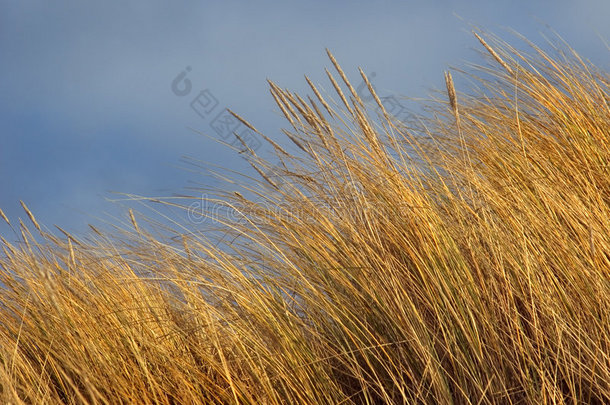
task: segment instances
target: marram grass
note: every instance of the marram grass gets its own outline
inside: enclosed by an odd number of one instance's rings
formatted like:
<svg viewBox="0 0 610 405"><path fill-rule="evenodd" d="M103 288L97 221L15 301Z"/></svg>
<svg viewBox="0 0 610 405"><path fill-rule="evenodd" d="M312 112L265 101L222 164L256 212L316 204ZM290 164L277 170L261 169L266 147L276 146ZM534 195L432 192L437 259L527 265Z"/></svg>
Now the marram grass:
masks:
<svg viewBox="0 0 610 405"><path fill-rule="evenodd" d="M273 165L251 154L250 160L262 180L243 184L248 193L219 193L214 199L239 211L240 220L219 220L226 244L177 227L169 240L153 236L131 212L132 234L111 235L96 231L82 240L63 232L53 235L42 229L24 204L34 228L11 224L22 240L16 244L3 240L0 267L0 403L124 403L371 404L390 403L469 404L610 403L610 139L609 76L567 49L550 55L532 45L529 55L492 38L479 38L490 64L466 69L471 88L456 88L451 74L446 75L447 93L432 105L430 113L408 124L395 121L372 93L379 105L365 105L331 54L334 73L328 73L337 101L311 84L311 97L304 98L270 83L271 93L289 123L286 133L297 153L268 139L281 164Z"/></svg>

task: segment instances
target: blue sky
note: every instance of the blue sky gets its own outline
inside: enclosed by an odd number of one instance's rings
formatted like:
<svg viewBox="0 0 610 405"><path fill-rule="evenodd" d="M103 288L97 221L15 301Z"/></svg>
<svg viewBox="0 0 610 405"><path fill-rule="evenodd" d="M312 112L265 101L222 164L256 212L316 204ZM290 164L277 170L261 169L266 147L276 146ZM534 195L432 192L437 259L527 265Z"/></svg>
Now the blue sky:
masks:
<svg viewBox="0 0 610 405"><path fill-rule="evenodd" d="M283 122L268 92L267 77L293 90L306 92L304 73L328 89L323 69L329 65L324 49L330 48L349 75L357 82L357 66L376 74L374 83L380 93L425 97L430 89L443 87L443 70L470 61L481 61L474 49L479 45L470 34L471 23L511 40L510 27L539 43L543 41L541 34L550 35L549 27L561 34L580 54L606 70L610 68L609 53L601 37L610 43L610 0L549 1L275 1L225 1L173 2L147 1L61 2L0 0L0 207L13 221L24 216L18 200L25 201L40 221L48 226L56 224L78 234L85 232L87 223L97 224L120 211L111 192L124 192L148 196L172 196L197 183L213 187L222 185L207 177L184 169L183 156L238 170L248 169L237 155L212 139L219 137L210 125L214 116L199 116L189 105L200 92L207 89L207 100L218 102L215 113L226 106L241 114L269 136L278 140ZM172 81L189 66L190 93L181 97L172 92ZM7 225L0 221L0 234L13 238ZM193 132L189 127L209 134L209 138Z"/></svg>

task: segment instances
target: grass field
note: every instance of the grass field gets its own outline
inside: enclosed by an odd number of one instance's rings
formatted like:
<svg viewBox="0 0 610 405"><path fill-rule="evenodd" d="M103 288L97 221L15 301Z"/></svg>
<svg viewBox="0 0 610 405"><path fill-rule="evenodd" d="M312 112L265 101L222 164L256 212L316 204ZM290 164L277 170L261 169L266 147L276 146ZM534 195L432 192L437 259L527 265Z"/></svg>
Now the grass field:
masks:
<svg viewBox="0 0 610 405"><path fill-rule="evenodd" d="M212 199L238 210L242 220L218 219L226 244L177 227L168 239L158 237L133 213L130 233L106 234L93 229L88 238L44 230L23 204L32 224L10 223L23 241L13 244L2 239L0 261L0 403L127 403L370 404L393 403L466 404L610 403L610 77L565 47L548 54L532 44L523 52L490 36L477 37L488 62L466 67L462 75L469 87L456 89L450 72L446 74L447 91L428 106L429 113L408 123L396 122L380 104L365 106L330 52L334 72L328 74L336 95L323 94L311 83L311 97L301 97L270 82L270 91L287 120L286 136L295 144L294 154L267 138L280 166L251 155L250 161L262 177L241 184L249 193L218 192Z"/></svg>

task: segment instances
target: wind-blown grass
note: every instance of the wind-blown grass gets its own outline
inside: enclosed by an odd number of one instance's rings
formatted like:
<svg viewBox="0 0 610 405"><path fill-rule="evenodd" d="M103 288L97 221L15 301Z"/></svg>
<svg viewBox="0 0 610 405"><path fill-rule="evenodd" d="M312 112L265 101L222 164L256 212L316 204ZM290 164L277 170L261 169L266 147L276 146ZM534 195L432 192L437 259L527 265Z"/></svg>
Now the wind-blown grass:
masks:
<svg viewBox="0 0 610 405"><path fill-rule="evenodd" d="M0 397L3 403L264 403L268 404L411 403L610 403L610 138L609 77L569 50L550 56L534 45L530 56L498 41L479 37L491 64L468 69L472 87L466 94L455 89L451 74L446 74L447 100L435 102L429 115L411 123L396 122L387 112L369 84L378 106L365 106L330 52L335 74L327 73L340 101L335 104L309 81L313 96L305 99L270 82L271 93L292 128L285 132L299 150L295 155L269 139L281 164L274 166L252 154L250 161L263 178L243 185L249 194L219 192L216 198L240 213L241 221L219 221L230 242L223 245L177 228L174 239L155 238L131 216L135 231L127 235L109 235L96 231L86 240L64 233L53 236L40 227L24 204L37 232L36 238L23 224L13 224L23 240L16 244L2 240L4 255L0 261Z"/></svg>

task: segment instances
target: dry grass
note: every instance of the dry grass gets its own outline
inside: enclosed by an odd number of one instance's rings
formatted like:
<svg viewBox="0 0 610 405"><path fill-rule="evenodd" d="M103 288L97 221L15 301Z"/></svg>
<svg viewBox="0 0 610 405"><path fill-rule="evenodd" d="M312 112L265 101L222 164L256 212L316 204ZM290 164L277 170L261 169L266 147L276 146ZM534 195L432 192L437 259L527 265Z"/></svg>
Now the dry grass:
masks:
<svg viewBox="0 0 610 405"><path fill-rule="evenodd" d="M610 137L609 78L573 53L557 52L555 60L536 47L529 56L497 41L478 37L489 54L490 66L469 69L474 86L470 94L456 93L451 75L446 76L449 102L437 101L429 117L408 125L394 121L384 109L366 108L331 54L338 79L328 72L341 103L326 100L310 81L315 98L306 100L271 83L271 93L293 129L285 133L300 149L297 157L271 142L282 164L269 175L270 164L254 156L251 163L265 176L260 182L244 184L253 197L219 192L217 198L239 211L244 220L221 223L231 242L223 244L176 230L175 242L154 237L129 213L135 231L130 235L106 235L96 232L85 242L62 231L61 237L46 234L25 207L37 230L36 238L20 223L21 243L3 242L4 255L0 260L0 401L4 403L226 403L287 404L410 403L471 404L610 403Z"/></svg>

